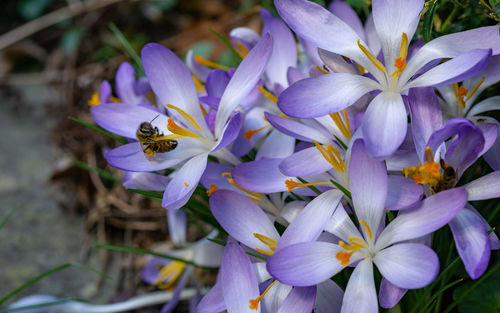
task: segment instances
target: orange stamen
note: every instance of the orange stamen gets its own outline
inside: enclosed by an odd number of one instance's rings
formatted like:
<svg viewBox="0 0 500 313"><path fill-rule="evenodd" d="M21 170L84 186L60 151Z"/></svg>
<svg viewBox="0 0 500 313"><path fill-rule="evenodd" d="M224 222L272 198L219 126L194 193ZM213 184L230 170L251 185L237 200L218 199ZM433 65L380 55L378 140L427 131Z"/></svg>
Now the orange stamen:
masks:
<svg viewBox="0 0 500 313"><path fill-rule="evenodd" d="M220 189L221 188L219 188L214 184L210 184L210 187L206 192L209 197L213 194L212 193Z"/></svg>
<svg viewBox="0 0 500 313"><path fill-rule="evenodd" d="M270 127L272 125L268 124L264 126L257 129L248 129L244 134L245 139L247 140L251 140L252 137L258 132L262 131L262 130Z"/></svg>
<svg viewBox="0 0 500 313"><path fill-rule="evenodd" d="M394 65L397 69L393 74L392 72L391 77L395 76L399 76L404 70L406 67L406 61L408 50L408 39L407 34L403 32L402 35L401 43L400 47L399 56L395 61Z"/></svg>
<svg viewBox="0 0 500 313"><path fill-rule="evenodd" d="M176 124L174 120L170 118L169 117L167 127L169 131L175 134L180 135L186 137L191 137L195 138L199 137L199 135L195 133L185 129Z"/></svg>
<svg viewBox="0 0 500 313"><path fill-rule="evenodd" d="M249 308L253 310L257 310L258 308L259 303L265 295L277 281L275 280L274 282L270 284L262 294L255 299L253 299L249 300Z"/></svg>
<svg viewBox="0 0 500 313"><path fill-rule="evenodd" d="M262 254L270 256L272 256L277 246L277 242L274 240L268 237L258 233L257 233L252 234L261 242L268 247L271 251L265 251L259 248L255 248L257 249L255 250Z"/></svg>
<svg viewBox="0 0 500 313"><path fill-rule="evenodd" d="M321 72L323 74L329 74L329 72L318 66L315 66L317 70Z"/></svg>
<svg viewBox="0 0 500 313"><path fill-rule="evenodd" d="M221 69L227 71L231 68L228 67L208 60L207 60L202 57L198 55L196 55L195 54L194 59L198 64L207 66L213 68Z"/></svg>
<svg viewBox="0 0 500 313"><path fill-rule="evenodd" d="M294 189L300 187L305 187L309 186L320 185L329 184L328 182L324 182L306 183L301 183L291 180L293 179L289 179L285 181L285 184L287 188L288 193L289 192Z"/></svg>
<svg viewBox="0 0 500 313"><path fill-rule="evenodd" d="M275 103L277 103L277 97L270 92L264 88L260 86L256 86L256 87L266 98Z"/></svg>
<svg viewBox="0 0 500 313"><path fill-rule="evenodd" d="M350 261L350 257L355 253L355 251L349 252L341 251L336 254L336 257L340 262L342 266L345 266L349 265Z"/></svg>
<svg viewBox="0 0 500 313"><path fill-rule="evenodd" d="M96 92L95 91L92 95L91 99L88 101L88 105L91 106L96 106L100 104L99 94Z"/></svg>

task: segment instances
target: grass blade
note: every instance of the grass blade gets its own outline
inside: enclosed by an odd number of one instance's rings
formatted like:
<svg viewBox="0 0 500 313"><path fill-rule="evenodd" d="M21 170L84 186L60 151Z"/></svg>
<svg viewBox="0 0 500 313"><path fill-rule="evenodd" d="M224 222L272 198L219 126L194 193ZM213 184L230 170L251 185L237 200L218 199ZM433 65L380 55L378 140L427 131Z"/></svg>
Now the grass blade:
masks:
<svg viewBox="0 0 500 313"><path fill-rule="evenodd" d="M84 162L78 161L73 161L73 165L84 170L98 174L101 177L109 180L115 182L120 183L121 179L115 176L111 173L102 169L95 167L92 166Z"/></svg>
<svg viewBox="0 0 500 313"><path fill-rule="evenodd" d="M424 313L428 306L433 303L435 299L443 293L443 292L457 284L463 281L463 278L461 278L448 284L441 288L434 294L433 295L420 311Z"/></svg>
<svg viewBox="0 0 500 313"><path fill-rule="evenodd" d="M19 207L19 205L16 205L12 207L7 214L2 220L0 223L0 229L4 228L3 227L7 222L13 214Z"/></svg>
<svg viewBox="0 0 500 313"><path fill-rule="evenodd" d="M129 142L125 139L112 133L107 131L102 128L83 121L77 118L69 116L68 119L69 119L89 128L90 128L107 136L123 144L125 144Z"/></svg>
<svg viewBox="0 0 500 313"><path fill-rule="evenodd" d="M141 72L139 76L145 76L142 64L141 58L123 34L114 23L110 23L108 26L116 37L124 47L127 52L134 61L137 70Z"/></svg>
<svg viewBox="0 0 500 313"><path fill-rule="evenodd" d="M232 65L237 66L240 61L241 63L242 58L240 56L231 44L228 39L211 28L210 30L224 45L228 48L232 55L234 60L237 63Z"/></svg>
<svg viewBox="0 0 500 313"><path fill-rule="evenodd" d="M433 22L438 0L434 0L430 5L426 14L425 15L423 25L423 32L424 40L425 42L429 42L432 38L432 32Z"/></svg>

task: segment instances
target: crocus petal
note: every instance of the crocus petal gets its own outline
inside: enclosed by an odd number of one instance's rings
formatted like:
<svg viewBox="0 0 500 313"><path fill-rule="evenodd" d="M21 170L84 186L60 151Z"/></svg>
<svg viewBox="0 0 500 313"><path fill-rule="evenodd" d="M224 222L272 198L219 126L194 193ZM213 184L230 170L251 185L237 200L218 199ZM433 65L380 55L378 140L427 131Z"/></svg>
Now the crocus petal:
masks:
<svg viewBox="0 0 500 313"><path fill-rule="evenodd" d="M117 71L116 80L116 92L118 97L124 102L130 104L137 105L141 98L137 96L133 87L135 82L135 71L132 65L127 62L123 62L120 66Z"/></svg>
<svg viewBox="0 0 500 313"><path fill-rule="evenodd" d="M218 188L223 189L227 189L231 190L234 188L236 192L236 188L227 181L227 178L222 176L223 173L230 172L234 168L231 165L212 162L208 162L204 173L201 179L200 178L200 183L207 189L209 189L211 184L215 184Z"/></svg>
<svg viewBox="0 0 500 313"><path fill-rule="evenodd" d="M362 127L363 135L369 153L375 157L386 157L394 153L404 140L407 130L407 113L401 95L397 93L387 92L382 92L374 98L369 105L363 119Z"/></svg>
<svg viewBox="0 0 500 313"><path fill-rule="evenodd" d="M442 85L462 81L475 75L485 68L491 57L491 50L486 50L476 49L463 54L437 66L433 68L407 84L406 88Z"/></svg>
<svg viewBox="0 0 500 313"><path fill-rule="evenodd" d="M249 301L258 297L259 295L259 291L257 281L249 259L240 246L233 242L228 242L224 250L223 258L220 273L220 281L222 285L222 291L228 312L255 313L260 313L260 306L255 310L249 308Z"/></svg>
<svg viewBox="0 0 500 313"><path fill-rule="evenodd" d="M294 31L301 37L305 39L317 47L345 56L354 60L376 76L379 81L385 76L371 63L359 47L357 42L360 37L352 28L339 18L318 4L309 1L299 0L275 0L275 5L280 15L290 27ZM362 39L360 44L367 46Z"/></svg>
<svg viewBox="0 0 500 313"><path fill-rule="evenodd" d="M373 18L377 34L382 46L385 63L388 73L392 73L395 69L394 62L399 53L403 33L405 33L410 41L413 36L419 21L420 13L423 8L424 0L402 0L398 1L384 0L373 1L372 8Z"/></svg>
<svg viewBox="0 0 500 313"><path fill-rule="evenodd" d="M272 128L264 128L256 133L248 140L245 138L244 133L250 130L254 130L259 129L269 124L264 117L265 109L261 107L255 107L248 111L245 115L243 126L238 137L234 141L231 149L234 154L239 157L245 155L258 143L263 139Z"/></svg>
<svg viewBox="0 0 500 313"><path fill-rule="evenodd" d="M258 33L251 29L246 27L238 27L233 29L230 33L230 37L232 41L241 42L247 49L251 49L256 45L260 38L260 36Z"/></svg>
<svg viewBox="0 0 500 313"><path fill-rule="evenodd" d="M419 206L408 210L401 211L399 215L386 227L377 240L376 246L380 249L393 243L420 237L438 229L450 221L465 205L467 198L467 194L464 188L455 188L449 190L443 191L424 199Z"/></svg>
<svg viewBox="0 0 500 313"><path fill-rule="evenodd" d="M365 24L365 32L367 39L368 46L375 56L378 56L381 50L381 45L380 41L376 32L373 16L371 13L367 18Z"/></svg>
<svg viewBox="0 0 500 313"><path fill-rule="evenodd" d="M222 291L222 284L220 281L215 284L201 300L197 307L197 313L209 313L220 312L226 310L226 306L224 302L224 299Z"/></svg>
<svg viewBox="0 0 500 313"><path fill-rule="evenodd" d="M345 73L358 74L354 64L347 62L343 57L339 55L323 49L319 48L318 53L320 57L323 62L332 72L339 73Z"/></svg>
<svg viewBox="0 0 500 313"><path fill-rule="evenodd" d="M203 82L205 82L211 70L207 67L198 63L194 58L194 52L193 50L189 50L186 55L186 63L189 68L194 75Z"/></svg>
<svg viewBox="0 0 500 313"><path fill-rule="evenodd" d="M449 224L455 241L455 245L467 272L472 279L478 279L484 272L488 265L490 257L490 241L486 230L481 219L475 213L464 207Z"/></svg>
<svg viewBox="0 0 500 313"><path fill-rule="evenodd" d="M439 270L439 260L435 252L430 248L422 244L408 243L404 243L391 246L378 252L373 260L379 270L384 277L397 287L409 289L415 289L424 287L434 280Z"/></svg>
<svg viewBox="0 0 500 313"><path fill-rule="evenodd" d="M430 137L428 141L426 146L430 147L431 151L436 152L438 148L444 141L458 133L461 127L465 126L469 126L473 127L473 123L468 120L463 118L455 118L450 120L442 127L434 132Z"/></svg>
<svg viewBox="0 0 500 313"><path fill-rule="evenodd" d="M152 125L158 127L161 131L166 130L166 128L168 117L153 110L140 106L123 103L107 103L91 107L91 114L98 125L111 132L128 138L136 138L136 132L142 122L151 122Z"/></svg>
<svg viewBox="0 0 500 313"><path fill-rule="evenodd" d="M495 171L472 181L467 184L463 186L467 192L469 202L470 201L475 201L496 198L500 197L500 171Z"/></svg>
<svg viewBox="0 0 500 313"><path fill-rule="evenodd" d="M234 116L232 116L222 131L218 140L216 144L212 150L212 152L216 151L225 147L235 140L239 133L242 124L242 120L241 113L237 112Z"/></svg>
<svg viewBox="0 0 500 313"><path fill-rule="evenodd" d="M424 192L422 186L417 184L411 179L402 176L390 175L388 177L388 189L385 207L389 210L400 210L409 208L421 200Z"/></svg>
<svg viewBox="0 0 500 313"><path fill-rule="evenodd" d="M390 282L383 276L381 283L379 294L379 303L381 307L386 308L393 308L400 300L406 293L407 289L400 288L394 285Z"/></svg>
<svg viewBox="0 0 500 313"><path fill-rule="evenodd" d="M453 58L474 49L493 49L493 55L500 53L499 26L488 26L457 33L441 36L431 41L425 45L411 58L399 79L401 81L407 81L421 68L432 60L444 58Z"/></svg>
<svg viewBox="0 0 500 313"><path fill-rule="evenodd" d="M366 41L364 28L356 12L346 2L342 1L336 0L329 5L328 10L343 21L352 28L361 39L361 40Z"/></svg>
<svg viewBox="0 0 500 313"><path fill-rule="evenodd" d="M490 148L484 155L484 158L486 161L491 167L493 169L497 171L500 171L500 157L498 157L500 154L500 134L499 135L492 146Z"/></svg>
<svg viewBox="0 0 500 313"><path fill-rule="evenodd" d="M350 189L352 196L353 203L356 214L359 220L364 220L374 232L378 229L383 215L385 206L388 182L387 173L384 163L371 158L366 151L365 146L362 140L357 140L353 144L349 166L349 175Z"/></svg>
<svg viewBox="0 0 500 313"><path fill-rule="evenodd" d="M220 266L223 253L223 246L217 243L210 241L206 238L204 238L194 244L192 250L193 248L193 262L200 266L211 267L215 268ZM211 238L210 234L208 237Z"/></svg>
<svg viewBox="0 0 500 313"><path fill-rule="evenodd" d="M277 313L311 313L315 302L316 292L316 286L312 286L308 287L294 287L283 302Z"/></svg>
<svg viewBox="0 0 500 313"><path fill-rule="evenodd" d="M495 96L484 100L476 104L467 112L467 116L472 116L477 115L484 112L495 110L500 110L500 96Z"/></svg>
<svg viewBox="0 0 500 313"><path fill-rule="evenodd" d="M306 242L288 246L275 253L268 259L267 268L270 274L276 279L283 283L295 286L312 286L324 281L340 271L343 267L335 257L337 253L343 250L340 246L324 242Z"/></svg>
<svg viewBox="0 0 500 313"><path fill-rule="evenodd" d="M257 160L264 158L277 158L282 159L290 156L294 152L295 144L295 138L291 137L276 130L272 130L262 144L257 154L256 159Z"/></svg>
<svg viewBox="0 0 500 313"><path fill-rule="evenodd" d="M262 159L260 160L244 163L237 166L233 169L232 174L235 181L240 187L256 192L269 193L286 191L287 189L284 181L290 178L290 177L283 175L279 170L279 163L283 160L279 159Z"/></svg>
<svg viewBox="0 0 500 313"><path fill-rule="evenodd" d="M499 137L498 138L499 129L500 129L498 124L496 123L481 123L483 124L478 124L477 126L481 131L483 135L484 139L484 144L483 149L479 154L479 156L483 155L486 152L493 146L495 142Z"/></svg>
<svg viewBox="0 0 500 313"><path fill-rule="evenodd" d="M341 313L378 313L378 308L377 297L374 283L373 270L373 266L371 260L367 259L363 259L356 267L350 277L345 291L342 306Z"/></svg>
<svg viewBox="0 0 500 313"><path fill-rule="evenodd" d="M187 161L173 176L172 180L167 187L163 197L162 206L168 209L177 209L185 205L196 188L207 164L207 153L203 153L196 156Z"/></svg>
<svg viewBox="0 0 500 313"><path fill-rule="evenodd" d="M302 150L291 155L282 161L279 165L279 167L283 174L294 177L298 176L303 177L311 176L323 173L331 169L332 165L325 159L319 150L315 147L311 147Z"/></svg>
<svg viewBox="0 0 500 313"><path fill-rule="evenodd" d="M203 151L201 148L193 144L191 144L193 140L189 140L182 138L177 141L182 140L185 144L176 146L178 147L172 151L165 153L156 153L153 158L149 159L147 157L144 153L141 145L139 142L135 142L123 145L107 152L105 156L108 163L114 167L126 171L156 171L171 167L188 158Z"/></svg>
<svg viewBox="0 0 500 313"><path fill-rule="evenodd" d="M316 141L324 144L331 143L334 139L330 134L291 119L274 115L273 114L265 113L265 117L269 123L281 132L287 135L295 138L301 140L311 142Z"/></svg>
<svg viewBox="0 0 500 313"><path fill-rule="evenodd" d="M293 244L304 242L312 241L316 240L323 230L335 210L343 195L339 190L329 190L316 197L310 202L304 208L288 227L286 229L278 243L276 251Z"/></svg>
<svg viewBox="0 0 500 313"><path fill-rule="evenodd" d="M362 237L358 230L345 210L341 202L336 208L334 213L328 222L325 226L325 231L329 232L342 240L348 243L350 237L356 237L358 238Z"/></svg>
<svg viewBox="0 0 500 313"><path fill-rule="evenodd" d="M326 280L317 286L317 292L315 306L315 313L340 313L341 308L342 304L342 300L344 293L342 289L335 283L331 280Z"/></svg>
<svg viewBox="0 0 500 313"><path fill-rule="evenodd" d="M208 96L216 98L221 98L228 83L230 79L229 74L225 71L220 69L216 69L209 72L207 77L205 87Z"/></svg>
<svg viewBox="0 0 500 313"><path fill-rule="evenodd" d="M442 117L441 110L438 99L436 95L431 87L427 87L423 88L413 88L409 90L408 102L411 119L411 128L416 150L419 154L420 161L423 165L426 144L431 134L442 126Z"/></svg>
<svg viewBox="0 0 500 313"><path fill-rule="evenodd" d="M125 188L134 189L139 189L151 191L163 191L167 185L170 180L171 179L167 176L146 172L126 172L122 179L122 184Z"/></svg>
<svg viewBox="0 0 500 313"><path fill-rule="evenodd" d="M489 234L490 246L491 249L494 250L500 249L500 241L494 230L479 212L469 203L467 203L466 208L475 213L477 217L479 217L482 221L485 228Z"/></svg>
<svg viewBox="0 0 500 313"><path fill-rule="evenodd" d="M332 73L314 78L304 79L295 83L280 94L278 101L279 108L286 114L292 117L303 118L312 118L322 116L333 112L337 112L342 110L356 102L361 96L373 90L380 88L374 80L358 75L346 73Z"/></svg>
<svg viewBox="0 0 500 313"><path fill-rule="evenodd" d="M265 296L262 300L262 305L266 312L277 312L282 305L284 301L290 293L292 291L293 287L289 285L277 281L268 291ZM272 281L268 281L260 286L260 290L264 290L269 286Z"/></svg>
<svg viewBox="0 0 500 313"><path fill-rule="evenodd" d="M187 268L181 275L181 276L175 286L171 300L163 306L160 312L161 313L165 313L169 312L174 308L176 307L180 299L181 293L184 289L189 278L192 274L193 268L191 267L192 268Z"/></svg>
<svg viewBox="0 0 500 313"><path fill-rule="evenodd" d="M255 87L267 63L271 50L272 39L267 33L252 50L248 54L242 61L230 80L222 97L220 102L216 120L215 133L216 137L219 138L228 118L233 111Z"/></svg>
<svg viewBox="0 0 500 313"><path fill-rule="evenodd" d="M189 70L184 64L173 52L161 45L154 43L150 43L143 47L141 55L144 69L152 89L159 99L160 105L165 105L169 104L180 108L190 115L205 132L209 132L200 108L195 86Z"/></svg>
<svg viewBox="0 0 500 313"><path fill-rule="evenodd" d="M303 72L296 68L290 67L287 71L287 75L288 85L291 85L300 80L307 78L307 77Z"/></svg>
<svg viewBox="0 0 500 313"><path fill-rule="evenodd" d="M211 195L210 200L210 207L214 216L227 233L247 246L254 249L258 248L266 251L270 250L267 246L254 236L255 233L263 235L272 239L278 242L280 237L270 219L254 202L239 194L228 190L218 190Z"/></svg>
<svg viewBox="0 0 500 313"><path fill-rule="evenodd" d="M457 138L448 148L445 155L446 163L450 164L453 168L458 169L458 177L471 165L476 161L484 147L485 140L483 134L479 128L473 125L464 125L459 128Z"/></svg>
<svg viewBox="0 0 500 313"><path fill-rule="evenodd" d="M287 73L287 69L290 67L295 67L297 64L297 51L294 37L292 33L282 20L273 16L269 11L262 9L261 13L263 24L262 34L270 33L273 39L273 43L272 52L266 67L266 75L271 87L278 83L284 88L288 86Z"/></svg>
<svg viewBox="0 0 500 313"><path fill-rule="evenodd" d="M174 243L178 246L182 246L186 244L187 215L184 211L178 210L167 210L167 221L169 233L170 237Z"/></svg>

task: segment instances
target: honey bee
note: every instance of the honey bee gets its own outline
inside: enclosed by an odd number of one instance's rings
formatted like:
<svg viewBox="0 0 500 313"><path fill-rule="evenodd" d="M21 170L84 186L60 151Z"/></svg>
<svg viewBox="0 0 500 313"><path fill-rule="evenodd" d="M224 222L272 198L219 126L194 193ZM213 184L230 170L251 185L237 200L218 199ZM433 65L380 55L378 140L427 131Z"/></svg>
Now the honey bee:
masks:
<svg viewBox="0 0 500 313"><path fill-rule="evenodd" d="M458 180L457 173L455 169L451 166L445 163L443 159L440 159L440 164L442 171L443 169L440 180L434 191L437 192L447 190L453 188L457 184Z"/></svg>
<svg viewBox="0 0 500 313"><path fill-rule="evenodd" d="M177 147L178 143L176 140L169 139L165 139L163 133L160 133L159 129L151 124L159 115L149 122L142 122L139 126L136 133L137 138L141 144L144 153L149 157L153 157L154 153L163 153L168 152L173 150Z"/></svg>

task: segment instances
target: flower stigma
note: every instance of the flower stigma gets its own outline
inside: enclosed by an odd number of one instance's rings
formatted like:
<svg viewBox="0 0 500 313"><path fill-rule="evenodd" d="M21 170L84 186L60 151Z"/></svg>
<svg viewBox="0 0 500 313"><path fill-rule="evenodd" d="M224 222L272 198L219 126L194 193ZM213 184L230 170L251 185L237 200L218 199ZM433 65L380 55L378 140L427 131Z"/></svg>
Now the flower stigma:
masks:
<svg viewBox="0 0 500 313"><path fill-rule="evenodd" d="M218 187L214 184L210 184L209 188L206 192L209 197L213 194L212 193L220 189L219 187Z"/></svg>
<svg viewBox="0 0 500 313"><path fill-rule="evenodd" d="M250 306L249 304L249 308L253 310L257 310L258 309L258 305L259 303L265 295L274 285L277 281L276 280L272 283L271 283L261 295L255 299L253 299L249 300Z"/></svg>
<svg viewBox="0 0 500 313"><path fill-rule="evenodd" d="M458 86L458 83L452 83L451 85L456 98L458 102L459 109L461 110L465 108L466 104L467 101L471 99L472 95L473 96L484 81L485 77L483 76L482 75L482 79L475 85L471 91L470 91L463 86Z"/></svg>
<svg viewBox="0 0 500 313"><path fill-rule="evenodd" d="M399 53L399 57L395 60L394 66L398 69L389 76L393 77L396 76L396 77L400 76L406 67L406 61L408 50L408 39L407 34L403 32L402 35L401 44Z"/></svg>

